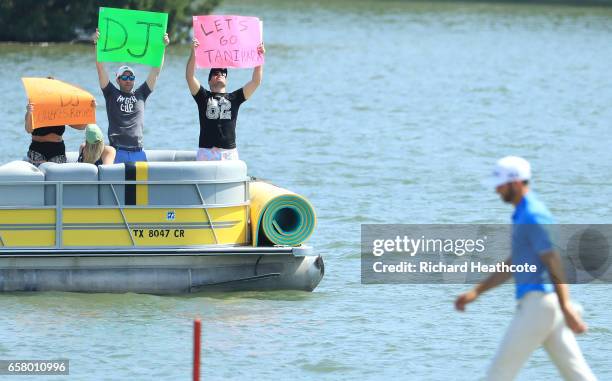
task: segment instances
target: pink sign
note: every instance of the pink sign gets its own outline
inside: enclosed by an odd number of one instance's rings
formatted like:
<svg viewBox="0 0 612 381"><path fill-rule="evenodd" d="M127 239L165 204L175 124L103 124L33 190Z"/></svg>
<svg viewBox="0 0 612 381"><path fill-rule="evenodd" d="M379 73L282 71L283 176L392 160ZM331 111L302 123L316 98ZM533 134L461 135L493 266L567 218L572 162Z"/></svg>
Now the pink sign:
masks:
<svg viewBox="0 0 612 381"><path fill-rule="evenodd" d="M261 66L264 62L264 57L258 54L257 48L262 42L262 28L260 20L255 17L250 17L227 15L210 15L206 16L193 16L193 23L194 37L199 41L199 46L196 50L196 66L200 68L223 67L246 68Z"/></svg>

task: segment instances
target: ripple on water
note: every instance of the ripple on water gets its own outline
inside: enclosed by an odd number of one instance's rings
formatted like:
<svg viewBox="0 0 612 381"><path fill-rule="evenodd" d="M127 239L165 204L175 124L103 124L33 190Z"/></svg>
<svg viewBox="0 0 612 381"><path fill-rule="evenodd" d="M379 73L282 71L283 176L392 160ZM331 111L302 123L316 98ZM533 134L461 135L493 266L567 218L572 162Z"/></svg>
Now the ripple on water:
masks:
<svg viewBox="0 0 612 381"><path fill-rule="evenodd" d="M316 293L317 294L300 291L271 291L267 292L249 291L251 292L219 293L209 293L205 292L192 294L188 297L204 297L222 301L235 302L239 302L243 299L250 299L266 301L301 301L310 300L322 297L324 294Z"/></svg>
<svg viewBox="0 0 612 381"><path fill-rule="evenodd" d="M300 364L300 368L304 370L316 373L330 373L341 372L352 369L348 366L339 361L337 361L330 359L322 359L315 363L308 362L303 364Z"/></svg>

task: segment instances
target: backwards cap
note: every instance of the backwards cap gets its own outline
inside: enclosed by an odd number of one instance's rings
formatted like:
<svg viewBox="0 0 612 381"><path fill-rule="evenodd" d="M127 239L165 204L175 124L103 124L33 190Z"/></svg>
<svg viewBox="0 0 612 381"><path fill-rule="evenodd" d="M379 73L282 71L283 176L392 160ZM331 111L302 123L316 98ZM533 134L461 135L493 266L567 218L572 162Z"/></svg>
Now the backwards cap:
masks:
<svg viewBox="0 0 612 381"><path fill-rule="evenodd" d="M491 177L484 182L486 186L491 186L495 188L501 185L515 181L523 181L531 179L531 167L528 161L523 158L516 156L507 156L498 160L492 173Z"/></svg>
<svg viewBox="0 0 612 381"><path fill-rule="evenodd" d="M214 72L219 71L225 74L226 79L228 73L227 68L211 68L208 77L208 81L210 81Z"/></svg>
<svg viewBox="0 0 612 381"><path fill-rule="evenodd" d="M116 78L119 78L125 71L129 71L130 72L135 76L135 72L130 66L124 65L118 68L116 72Z"/></svg>

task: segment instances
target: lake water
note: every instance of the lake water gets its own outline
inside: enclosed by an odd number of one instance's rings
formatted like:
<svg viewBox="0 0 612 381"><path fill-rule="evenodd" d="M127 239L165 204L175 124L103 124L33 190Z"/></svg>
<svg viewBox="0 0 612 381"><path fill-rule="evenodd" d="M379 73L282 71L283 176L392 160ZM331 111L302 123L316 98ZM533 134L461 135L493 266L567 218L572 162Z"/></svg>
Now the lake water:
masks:
<svg viewBox="0 0 612 381"><path fill-rule="evenodd" d="M318 228L309 242L326 260L326 276L314 293L286 292L177 296L50 293L0 296L0 359L70 358L70 380L185 380L191 377L192 319L203 318L203 380L287 379L298 380L477 380L483 374L514 312L513 285L505 285L485 295L462 315L453 310L453 300L467 285L362 285L360 281L360 226L364 223L508 223L512 209L479 184L497 158L512 153L530 159L535 176L534 187L561 223L611 223L612 97L612 8L507 4L340 0L301 2L265 0L255 2L225 1L216 13L254 15L263 19L267 52L263 84L240 111L237 134L239 151L252 173L309 197L318 212ZM81 86L98 97L98 123L106 132L107 122L91 45L4 45L0 45L0 109L1 121L0 163L24 157L30 139L22 126L26 99L19 77L52 75ZM183 77L188 48L171 45L156 89L147 102L145 142L146 148L196 149L198 133L197 111ZM571 286L572 297L583 305L590 332L578 339L588 361L600 380L612 379L612 315L608 284ZM536 351L520 374L519 380L556 380L560 377L542 349ZM230 70L229 86L232 91L250 79L250 70ZM69 150L75 150L84 137L75 130L64 134ZM145 77L148 68L136 66L137 83Z"/></svg>

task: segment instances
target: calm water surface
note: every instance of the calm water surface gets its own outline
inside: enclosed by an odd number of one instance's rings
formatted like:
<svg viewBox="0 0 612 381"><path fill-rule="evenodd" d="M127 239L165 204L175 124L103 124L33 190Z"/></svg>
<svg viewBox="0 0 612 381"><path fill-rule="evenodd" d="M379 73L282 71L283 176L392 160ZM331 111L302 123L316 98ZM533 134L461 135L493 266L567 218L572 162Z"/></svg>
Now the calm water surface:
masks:
<svg viewBox="0 0 612 381"><path fill-rule="evenodd" d="M433 4L396 1L322 1L301 2L265 0L246 4L227 0L217 13L255 15L264 20L267 55L263 85L239 112L238 147L251 172L307 196L317 208L319 225L310 242L326 259L326 277L314 293L286 292L167 297L129 294L122 295L50 293L0 296L0 359L70 358L72 380L185 380L190 378L192 318L203 318L203 380L283 379L306 380L475 380L481 377L513 313L513 290L511 284L493 291L462 314L454 312L451 303L464 286L412 285L360 285L359 237L361 223L506 223L512 210L478 184L496 158L510 153L530 158L536 178L535 187L561 223L610 223L612 179L611 120L612 8L449 3ZM19 77L51 75L80 85L98 97L98 124L106 131L107 121L90 46L54 45L50 46L0 45L0 108L1 122L0 163L24 157L30 137L22 130L26 99ZM198 133L197 111L183 78L188 49L172 45L156 89L147 102L145 144L149 148L196 149ZM609 286L572 286L573 297L584 305L590 332L578 340L599 379L612 379L612 317ZM541 349L534 354L519 376L520 380L556 380L559 376ZM250 70L232 70L229 77L232 91L250 79ZM78 131L66 131L68 149L75 150L84 137ZM145 78L148 68L137 67L137 81Z"/></svg>

